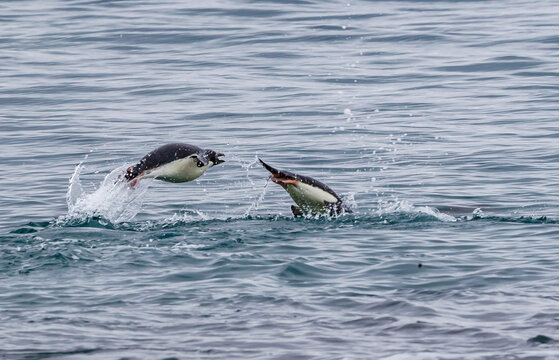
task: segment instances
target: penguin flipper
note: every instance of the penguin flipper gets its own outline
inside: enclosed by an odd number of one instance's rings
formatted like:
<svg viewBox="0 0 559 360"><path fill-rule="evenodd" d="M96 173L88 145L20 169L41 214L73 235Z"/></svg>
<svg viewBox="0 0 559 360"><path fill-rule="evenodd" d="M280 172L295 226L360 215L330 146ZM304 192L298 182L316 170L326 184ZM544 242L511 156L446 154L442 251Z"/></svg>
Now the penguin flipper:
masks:
<svg viewBox="0 0 559 360"><path fill-rule="evenodd" d="M300 217L304 216L304 212L303 211L300 207L293 205L291 207L292 212L295 217Z"/></svg>
<svg viewBox="0 0 559 360"><path fill-rule="evenodd" d="M200 167L208 165L208 161L207 157L201 154L193 154L188 157L193 158L197 160L197 166Z"/></svg>

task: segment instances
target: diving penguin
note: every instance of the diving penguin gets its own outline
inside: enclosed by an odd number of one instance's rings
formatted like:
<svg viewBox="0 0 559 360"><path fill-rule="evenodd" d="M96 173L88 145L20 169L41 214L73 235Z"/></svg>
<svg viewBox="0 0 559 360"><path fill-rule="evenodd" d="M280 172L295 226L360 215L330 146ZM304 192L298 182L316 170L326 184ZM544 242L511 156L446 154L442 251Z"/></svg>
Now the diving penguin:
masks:
<svg viewBox="0 0 559 360"><path fill-rule="evenodd" d="M319 181L310 177L300 175L286 171L277 170L264 162L260 159L258 159L265 169L271 173L270 179L275 183L282 186L289 194L294 201L298 206L291 206L294 216L315 215L321 214L332 215L338 215L345 212L350 214L352 211L344 205L341 199L331 188Z"/></svg>
<svg viewBox="0 0 559 360"><path fill-rule="evenodd" d="M136 187L141 179L146 178L153 178L169 182L178 183L191 181L203 175L210 167L225 162L218 158L226 155L207 149L203 149L197 146L181 143L172 143L160 147L150 152L146 155L136 164L128 168L124 177L129 183L132 188Z"/></svg>

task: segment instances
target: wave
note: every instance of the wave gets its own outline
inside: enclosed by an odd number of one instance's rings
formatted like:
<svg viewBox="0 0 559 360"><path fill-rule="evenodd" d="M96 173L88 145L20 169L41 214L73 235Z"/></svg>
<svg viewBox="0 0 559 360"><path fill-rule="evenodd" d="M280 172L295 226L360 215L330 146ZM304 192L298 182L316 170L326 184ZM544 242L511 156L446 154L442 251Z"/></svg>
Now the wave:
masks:
<svg viewBox="0 0 559 360"><path fill-rule="evenodd" d="M140 221L120 220L133 214L131 210L125 211L120 214L112 210L107 214L116 216L117 221L112 221L98 208L91 207L91 202L81 206L79 200L68 215L57 218L51 221L35 222L30 222L10 232L17 234L31 234L47 228L70 228L79 227L138 232L153 231L185 227L205 227L216 228L217 224L255 222L277 222L296 223L307 222L309 226L325 224L344 226L351 225L356 227L365 226L410 225L434 226L438 224L453 223L484 222L539 224L559 224L559 220L542 216L523 216L515 217L488 215L476 208L471 214L455 217L428 206L415 206L404 200L389 202L383 202L378 209L364 212L358 212L335 217L319 217L303 218L273 214L252 215L248 214L233 216L210 216L198 210L186 210L163 219ZM81 201L93 197L98 200L105 192L98 191L80 196ZM135 210L142 200L135 200Z"/></svg>

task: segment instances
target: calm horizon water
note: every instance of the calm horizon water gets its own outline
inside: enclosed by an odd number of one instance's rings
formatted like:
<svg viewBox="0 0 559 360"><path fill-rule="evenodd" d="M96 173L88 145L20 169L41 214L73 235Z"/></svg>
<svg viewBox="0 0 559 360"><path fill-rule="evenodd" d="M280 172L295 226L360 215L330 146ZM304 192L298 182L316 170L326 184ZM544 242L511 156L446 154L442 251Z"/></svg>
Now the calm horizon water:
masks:
<svg viewBox="0 0 559 360"><path fill-rule="evenodd" d="M27 1L0 2L0 359L555 359L559 357L559 64L559 2L555 1L265 1ZM134 191L114 183L122 171L159 145L180 141L225 153L225 161L195 181L177 184L146 180ZM341 195L354 212L335 218L292 218L288 193L270 181L257 156L276 167L319 179Z"/></svg>

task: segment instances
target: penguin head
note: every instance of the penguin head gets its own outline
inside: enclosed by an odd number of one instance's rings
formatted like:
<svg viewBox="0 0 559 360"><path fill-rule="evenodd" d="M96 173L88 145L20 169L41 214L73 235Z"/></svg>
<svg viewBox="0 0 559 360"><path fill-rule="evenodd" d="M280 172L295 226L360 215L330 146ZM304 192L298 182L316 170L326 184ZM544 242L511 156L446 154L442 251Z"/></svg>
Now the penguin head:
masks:
<svg viewBox="0 0 559 360"><path fill-rule="evenodd" d="M204 153L205 157L215 165L225 162L226 161L219 158L225 156L223 153L218 153L212 150L208 150L210 149L204 151Z"/></svg>

